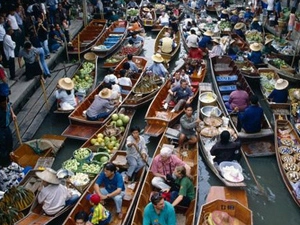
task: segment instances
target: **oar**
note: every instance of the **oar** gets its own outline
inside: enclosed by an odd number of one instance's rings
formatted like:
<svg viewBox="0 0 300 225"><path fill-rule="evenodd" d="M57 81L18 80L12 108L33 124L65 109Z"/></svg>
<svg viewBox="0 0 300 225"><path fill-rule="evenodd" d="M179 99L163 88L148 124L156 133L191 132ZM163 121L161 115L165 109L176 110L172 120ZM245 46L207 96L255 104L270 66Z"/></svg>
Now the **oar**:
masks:
<svg viewBox="0 0 300 225"><path fill-rule="evenodd" d="M41 81L41 85L43 92L44 99L48 110L50 110L50 108L48 102L47 96L44 83L44 80L41 75L40 83Z"/></svg>
<svg viewBox="0 0 300 225"><path fill-rule="evenodd" d="M143 158L142 154L139 150L138 146L134 143L131 144L135 147L135 148L137 152L138 152L140 156L147 166L149 168L150 167L147 161Z"/></svg>
<svg viewBox="0 0 300 225"><path fill-rule="evenodd" d="M19 140L20 145L22 145L23 141L22 143L22 139L20 134L19 127L17 122L17 118L13 118L15 119L13 120L16 132L18 140Z"/></svg>

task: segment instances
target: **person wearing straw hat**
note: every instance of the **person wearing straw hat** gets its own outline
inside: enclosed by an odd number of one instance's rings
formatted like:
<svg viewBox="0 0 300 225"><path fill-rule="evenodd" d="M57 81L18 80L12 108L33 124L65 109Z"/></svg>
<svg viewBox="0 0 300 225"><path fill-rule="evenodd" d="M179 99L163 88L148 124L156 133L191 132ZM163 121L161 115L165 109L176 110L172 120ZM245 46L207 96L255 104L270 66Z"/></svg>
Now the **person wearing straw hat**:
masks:
<svg viewBox="0 0 300 225"><path fill-rule="evenodd" d="M250 30L257 30L259 32L263 31L262 30L262 26L261 26L257 17L254 17L251 24L250 25Z"/></svg>
<svg viewBox="0 0 300 225"><path fill-rule="evenodd" d="M250 7L246 7L246 11L243 16L244 21L246 22L251 21L251 20L253 17L253 13L251 11Z"/></svg>
<svg viewBox="0 0 300 225"><path fill-rule="evenodd" d="M202 37L198 44L198 45L201 49L203 52L207 52L209 50L207 49L209 44L210 44L212 40L213 32L210 30L208 30L204 32Z"/></svg>
<svg viewBox="0 0 300 225"><path fill-rule="evenodd" d="M233 26L237 23L239 22L239 18L237 9L236 9L232 11L232 14L229 20L230 20L230 21Z"/></svg>
<svg viewBox="0 0 300 225"><path fill-rule="evenodd" d="M212 42L213 42L213 46L212 50L209 51L209 57L211 58L217 56L221 56L225 53L220 45L218 40L217 39L213 39Z"/></svg>
<svg viewBox="0 0 300 225"><path fill-rule="evenodd" d="M289 84L289 82L287 80L279 78L276 82L273 90L268 97L268 98L271 102L280 103L287 103L288 99L288 95L289 95L287 88Z"/></svg>
<svg viewBox="0 0 300 225"><path fill-rule="evenodd" d="M98 95L95 95L94 101L86 111L86 114L87 120L94 121L98 120L102 118L105 118L110 115L110 114L119 103L114 103L111 99L112 94L112 90L111 90L107 88L103 88L99 93Z"/></svg>
<svg viewBox="0 0 300 225"><path fill-rule="evenodd" d="M158 53L157 53L152 56L153 63L149 68L148 66L147 71L151 71L153 73L151 74L157 75L164 78L167 76L168 72L168 71L162 63L164 62L164 60L162 56Z"/></svg>
<svg viewBox="0 0 300 225"><path fill-rule="evenodd" d="M272 38L267 39L265 40L265 44L263 48L262 53L264 55L268 55L274 52L274 53L278 53L278 50L272 46L272 43L274 39Z"/></svg>
<svg viewBox="0 0 300 225"><path fill-rule="evenodd" d="M153 15L152 17L151 10L149 8L145 7L142 9L142 15L144 19L149 20L153 20Z"/></svg>
<svg viewBox="0 0 300 225"><path fill-rule="evenodd" d="M248 58L252 63L256 66L262 63L263 63L262 56L262 51L261 53L262 48L262 44L256 42L252 44L251 43L250 48L251 52L249 53Z"/></svg>
<svg viewBox="0 0 300 225"><path fill-rule="evenodd" d="M241 22L240 22L236 24L235 23L234 29L234 33L235 33L240 36L244 41L245 39L245 35L243 29L245 26L245 24Z"/></svg>
<svg viewBox="0 0 300 225"><path fill-rule="evenodd" d="M224 19L228 21L229 19L229 14L227 9L223 9L221 12L220 17L220 19Z"/></svg>
<svg viewBox="0 0 300 225"><path fill-rule="evenodd" d="M73 110L77 105L77 103L74 92L74 83L70 78L66 77L67 78L61 78L58 82L57 86L57 90L55 92L56 99L58 100L60 107L61 110Z"/></svg>
<svg viewBox="0 0 300 225"><path fill-rule="evenodd" d="M56 214L63 209L66 205L66 201L71 198L71 195L68 190L66 186L62 185L56 175L56 171L50 168L45 168L45 170L41 172L41 171L36 172L36 176L42 180L42 183L40 188L39 189L40 191L37 197L38 203L42 204L42 208L45 213L50 216L52 216Z"/></svg>
<svg viewBox="0 0 300 225"><path fill-rule="evenodd" d="M10 157L10 153L13 149L13 139L11 130L9 126L9 125L11 121L16 119L16 115L14 113L8 98L7 96L0 96L0 148L0 166L7 167L11 162Z"/></svg>

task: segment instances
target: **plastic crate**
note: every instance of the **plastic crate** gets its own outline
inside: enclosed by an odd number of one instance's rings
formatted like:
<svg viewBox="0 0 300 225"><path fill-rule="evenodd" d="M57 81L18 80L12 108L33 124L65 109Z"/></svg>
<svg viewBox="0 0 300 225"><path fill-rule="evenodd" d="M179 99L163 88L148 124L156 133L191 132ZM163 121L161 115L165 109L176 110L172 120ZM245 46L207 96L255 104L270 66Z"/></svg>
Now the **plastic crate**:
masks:
<svg viewBox="0 0 300 225"><path fill-rule="evenodd" d="M117 27L115 28L114 28L113 32L116 33L124 33L126 29L125 27Z"/></svg>
<svg viewBox="0 0 300 225"><path fill-rule="evenodd" d="M228 102L230 97L230 95L223 95L222 98L224 102Z"/></svg>

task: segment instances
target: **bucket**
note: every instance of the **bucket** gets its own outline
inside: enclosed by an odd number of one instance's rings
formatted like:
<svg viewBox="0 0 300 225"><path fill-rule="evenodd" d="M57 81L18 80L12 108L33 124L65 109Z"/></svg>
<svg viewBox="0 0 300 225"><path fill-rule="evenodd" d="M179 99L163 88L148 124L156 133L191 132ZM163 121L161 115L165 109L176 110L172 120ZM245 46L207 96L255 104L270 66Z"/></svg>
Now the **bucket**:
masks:
<svg viewBox="0 0 300 225"><path fill-rule="evenodd" d="M295 24L295 31L299 32L300 30L300 22L298 21L296 21Z"/></svg>
<svg viewBox="0 0 300 225"><path fill-rule="evenodd" d="M212 106L216 105L217 97L213 92L205 92L199 95L199 101L200 101L202 106Z"/></svg>
<svg viewBox="0 0 300 225"><path fill-rule="evenodd" d="M223 116L222 119L223 123L222 126L224 127L228 127L229 123L229 118Z"/></svg>

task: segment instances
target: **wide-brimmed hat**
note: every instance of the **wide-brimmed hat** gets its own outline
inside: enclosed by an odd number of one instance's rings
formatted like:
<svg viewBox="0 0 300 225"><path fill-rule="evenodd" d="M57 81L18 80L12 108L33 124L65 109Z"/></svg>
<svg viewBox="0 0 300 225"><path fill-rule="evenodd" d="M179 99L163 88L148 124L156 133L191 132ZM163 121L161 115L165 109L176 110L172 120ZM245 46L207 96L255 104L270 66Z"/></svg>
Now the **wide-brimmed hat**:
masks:
<svg viewBox="0 0 300 225"><path fill-rule="evenodd" d="M61 78L58 82L58 84L62 89L67 90L72 90L74 87L74 83L71 78L65 77L67 78Z"/></svg>
<svg viewBox="0 0 300 225"><path fill-rule="evenodd" d="M228 10L224 9L220 12L222 12L222 14L228 14Z"/></svg>
<svg viewBox="0 0 300 225"><path fill-rule="evenodd" d="M155 62L163 62L164 60L162 56L160 55L162 54L157 53L156 54L152 56L152 60Z"/></svg>
<svg viewBox="0 0 300 225"><path fill-rule="evenodd" d="M240 22L238 23L234 26L234 29L238 30L243 28L245 25L246 24Z"/></svg>
<svg viewBox="0 0 300 225"><path fill-rule="evenodd" d="M258 21L260 20L256 17L254 17L252 21L253 22Z"/></svg>
<svg viewBox="0 0 300 225"><path fill-rule="evenodd" d="M219 41L217 39L213 39L212 42L219 44Z"/></svg>
<svg viewBox="0 0 300 225"><path fill-rule="evenodd" d="M250 10L250 7L248 6L247 5L246 10Z"/></svg>
<svg viewBox="0 0 300 225"><path fill-rule="evenodd" d="M109 99L111 96L112 92L113 91L107 88L105 88L103 89L99 92L99 96L104 99Z"/></svg>
<svg viewBox="0 0 300 225"><path fill-rule="evenodd" d="M262 45L259 43L256 42L250 45L250 49L253 51L260 51L262 49Z"/></svg>
<svg viewBox="0 0 300 225"><path fill-rule="evenodd" d="M198 48L198 44L193 42L190 44L191 49L192 48Z"/></svg>
<svg viewBox="0 0 300 225"><path fill-rule="evenodd" d="M144 6L143 11L147 12L150 12L150 9L146 7L145 8Z"/></svg>
<svg viewBox="0 0 300 225"><path fill-rule="evenodd" d="M56 171L50 168L45 168L45 170L41 172L40 171L36 172L36 176L43 180L44 181L48 182L46 183L55 184L59 184L60 182L61 181L57 178L56 173Z"/></svg>
<svg viewBox="0 0 300 225"><path fill-rule="evenodd" d="M210 30L208 30L204 32L204 35L209 36L213 36L214 33Z"/></svg>
<svg viewBox="0 0 300 225"><path fill-rule="evenodd" d="M273 41L275 39L266 39L265 41L265 45Z"/></svg>
<svg viewBox="0 0 300 225"><path fill-rule="evenodd" d="M274 87L276 88L274 89L281 90L282 90L288 87L289 83L287 80L283 79L282 80L281 78L277 80Z"/></svg>
<svg viewBox="0 0 300 225"><path fill-rule="evenodd" d="M234 43L236 41L233 39L231 40L230 41L230 45Z"/></svg>
<svg viewBox="0 0 300 225"><path fill-rule="evenodd" d="M239 14L238 13L238 11L236 9L231 12L231 13L235 15Z"/></svg>

